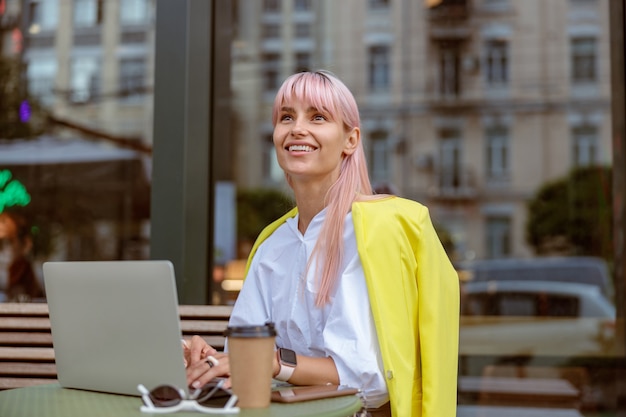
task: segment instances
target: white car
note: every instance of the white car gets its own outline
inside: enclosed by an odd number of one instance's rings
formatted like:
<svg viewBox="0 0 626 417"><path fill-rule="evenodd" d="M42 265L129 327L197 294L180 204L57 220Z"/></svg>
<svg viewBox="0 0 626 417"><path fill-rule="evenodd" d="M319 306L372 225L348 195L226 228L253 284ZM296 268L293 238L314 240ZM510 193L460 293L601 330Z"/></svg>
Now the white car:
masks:
<svg viewBox="0 0 626 417"><path fill-rule="evenodd" d="M462 283L460 346L461 355L486 355L531 357L535 356L576 357L604 357L614 355L615 309L597 285L576 283L529 280L487 281Z"/></svg>

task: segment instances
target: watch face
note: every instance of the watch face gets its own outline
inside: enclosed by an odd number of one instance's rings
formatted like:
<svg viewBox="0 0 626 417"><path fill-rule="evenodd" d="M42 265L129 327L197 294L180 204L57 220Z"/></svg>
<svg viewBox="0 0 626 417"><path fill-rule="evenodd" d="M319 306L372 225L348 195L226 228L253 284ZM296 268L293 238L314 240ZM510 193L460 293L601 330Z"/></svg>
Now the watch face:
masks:
<svg viewBox="0 0 626 417"><path fill-rule="evenodd" d="M296 355L294 351L293 350L281 348L279 351L280 358L281 362L287 365L296 366L297 362L296 359Z"/></svg>

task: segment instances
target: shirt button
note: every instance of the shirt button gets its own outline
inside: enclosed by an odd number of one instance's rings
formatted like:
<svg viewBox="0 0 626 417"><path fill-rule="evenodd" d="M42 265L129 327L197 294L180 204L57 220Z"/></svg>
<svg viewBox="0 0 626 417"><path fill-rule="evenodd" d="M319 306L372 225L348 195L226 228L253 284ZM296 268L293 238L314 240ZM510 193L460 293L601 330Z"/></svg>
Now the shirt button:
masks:
<svg viewBox="0 0 626 417"><path fill-rule="evenodd" d="M388 380L394 379L393 378L393 372L390 370L389 369L386 373L386 376Z"/></svg>

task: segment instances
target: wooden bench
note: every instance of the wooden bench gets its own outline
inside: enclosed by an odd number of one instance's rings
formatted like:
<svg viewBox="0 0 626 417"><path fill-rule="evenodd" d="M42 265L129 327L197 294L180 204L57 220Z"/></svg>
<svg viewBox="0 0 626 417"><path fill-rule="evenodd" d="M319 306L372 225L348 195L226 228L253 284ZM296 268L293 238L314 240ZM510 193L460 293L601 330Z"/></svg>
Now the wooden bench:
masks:
<svg viewBox="0 0 626 417"><path fill-rule="evenodd" d="M57 377L47 304L43 303L0 303L0 390L50 383L56 382ZM232 306L204 305L180 305L179 309L183 336L201 335L210 344L219 350L223 349L225 340L223 334L232 310Z"/></svg>

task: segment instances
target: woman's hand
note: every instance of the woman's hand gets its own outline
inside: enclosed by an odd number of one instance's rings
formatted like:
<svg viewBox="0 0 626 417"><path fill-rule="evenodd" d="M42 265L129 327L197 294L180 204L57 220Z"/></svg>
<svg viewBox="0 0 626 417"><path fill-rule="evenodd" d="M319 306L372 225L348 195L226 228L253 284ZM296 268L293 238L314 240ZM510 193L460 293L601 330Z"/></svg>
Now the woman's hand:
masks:
<svg viewBox="0 0 626 417"><path fill-rule="evenodd" d="M190 387L196 388L200 388L211 380L216 377L230 377L230 370L228 356L227 354L219 352L210 345L206 343L204 339L198 336L193 336L190 341L183 341L184 360L187 376L187 382ZM223 387L229 388L231 384L229 379Z"/></svg>

